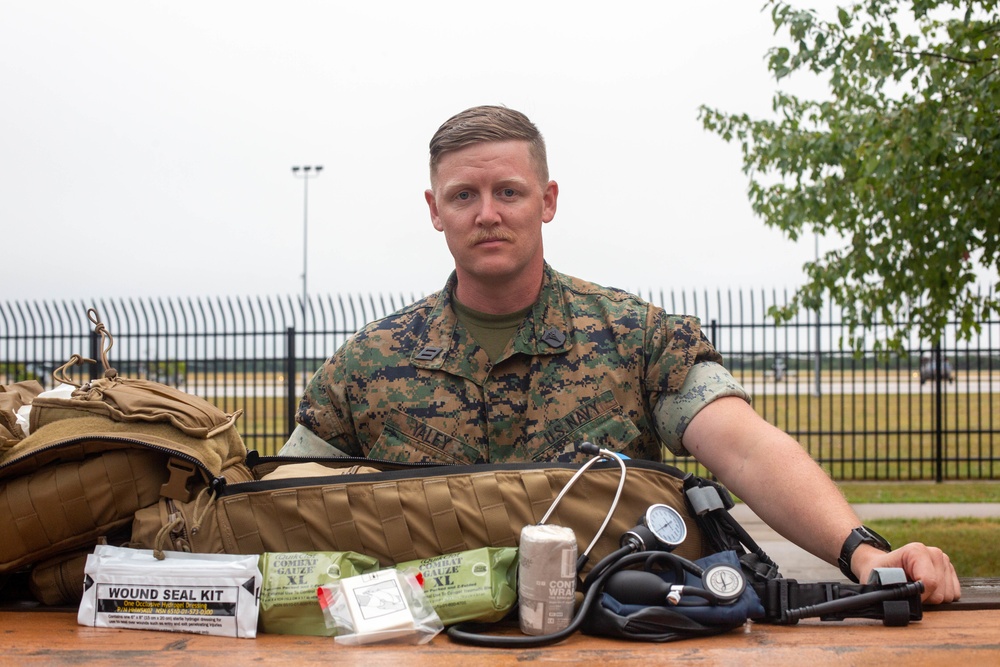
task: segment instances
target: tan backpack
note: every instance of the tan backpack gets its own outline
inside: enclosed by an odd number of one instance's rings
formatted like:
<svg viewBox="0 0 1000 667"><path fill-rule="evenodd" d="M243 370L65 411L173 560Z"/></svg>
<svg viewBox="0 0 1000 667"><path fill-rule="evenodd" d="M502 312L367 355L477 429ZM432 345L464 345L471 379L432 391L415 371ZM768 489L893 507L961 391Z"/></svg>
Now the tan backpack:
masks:
<svg viewBox="0 0 1000 667"><path fill-rule="evenodd" d="M30 434L21 439L22 429L5 439L0 461L0 583L16 573L29 572L31 592L44 604L64 604L80 600L84 557L98 542L128 543L135 511L167 498L184 502L222 477L223 470L234 479L253 479L244 465L246 449L234 423L241 413L227 414L202 399L155 382L120 377L106 362L113 340L92 310L88 314L107 343L101 354L105 377L78 386L65 373L72 364L93 363L76 355L53 375L60 382L77 386L69 397L47 396L43 393L30 397Z"/></svg>

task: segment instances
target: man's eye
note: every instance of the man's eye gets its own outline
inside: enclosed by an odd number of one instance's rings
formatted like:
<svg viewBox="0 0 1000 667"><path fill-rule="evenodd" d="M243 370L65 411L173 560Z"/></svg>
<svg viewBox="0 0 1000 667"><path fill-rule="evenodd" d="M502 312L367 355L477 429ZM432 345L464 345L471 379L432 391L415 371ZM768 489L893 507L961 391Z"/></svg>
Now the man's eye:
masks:
<svg viewBox="0 0 1000 667"><path fill-rule="evenodd" d="M502 196L508 198L516 196L516 191L511 188L505 188L501 190Z"/></svg>
<svg viewBox="0 0 1000 667"><path fill-rule="evenodd" d="M462 191L456 195L456 198L460 200L467 200L471 197L470 193L466 191Z"/></svg>

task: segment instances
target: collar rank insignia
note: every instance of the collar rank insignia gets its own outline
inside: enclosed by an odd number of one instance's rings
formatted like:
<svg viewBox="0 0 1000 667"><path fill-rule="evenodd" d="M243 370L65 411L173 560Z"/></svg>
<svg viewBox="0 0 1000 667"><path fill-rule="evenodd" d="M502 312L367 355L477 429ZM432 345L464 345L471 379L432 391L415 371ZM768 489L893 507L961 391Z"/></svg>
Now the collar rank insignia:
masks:
<svg viewBox="0 0 1000 667"><path fill-rule="evenodd" d="M442 348L434 346L426 346L417 353L414 358L421 361L431 361L442 352Z"/></svg>
<svg viewBox="0 0 1000 667"><path fill-rule="evenodd" d="M541 336L541 341L553 348L559 348L566 342L566 335L555 328L550 328Z"/></svg>

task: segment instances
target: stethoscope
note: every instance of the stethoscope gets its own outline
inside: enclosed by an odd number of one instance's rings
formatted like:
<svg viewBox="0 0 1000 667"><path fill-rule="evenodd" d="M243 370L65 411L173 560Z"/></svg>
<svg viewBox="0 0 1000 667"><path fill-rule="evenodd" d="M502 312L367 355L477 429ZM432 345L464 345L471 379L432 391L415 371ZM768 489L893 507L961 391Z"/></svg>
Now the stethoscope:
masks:
<svg viewBox="0 0 1000 667"><path fill-rule="evenodd" d="M478 633L487 627L482 624L463 623L447 628L448 636L457 641L478 646L502 648L535 648L559 642L576 632L600 594L606 592L623 604L684 606L732 604L739 599L746 587L746 579L738 568L725 564L718 564L705 568L672 552L687 536L686 523L674 508L664 504L653 504L644 513L637 525L621 536L619 548L599 561L583 580L579 588L584 594L583 601L569 625L559 632L534 636L500 636ZM544 524L568 491L589 467L600 460L612 460L617 462L621 471L617 490L604 520L592 541L577 560L577 573L581 572L588 560L590 552L604 532L618 505L627 475L627 470L622 456L608 449L602 449L590 443L582 443L578 449L593 456L569 479L539 523ZM701 579L703 587L684 585L687 572ZM667 568L673 573L673 584L660 574ZM642 570L625 569L642 564Z"/></svg>

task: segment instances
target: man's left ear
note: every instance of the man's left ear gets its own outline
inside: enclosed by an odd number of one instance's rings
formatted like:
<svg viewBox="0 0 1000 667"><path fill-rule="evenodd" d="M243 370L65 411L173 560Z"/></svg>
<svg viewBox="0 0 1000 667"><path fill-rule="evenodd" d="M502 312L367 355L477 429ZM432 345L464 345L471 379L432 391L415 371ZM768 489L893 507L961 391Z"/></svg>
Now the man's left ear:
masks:
<svg viewBox="0 0 1000 667"><path fill-rule="evenodd" d="M547 184L543 193L543 206L542 221L546 223L551 221L554 217L557 209L558 185L556 181L549 181Z"/></svg>

